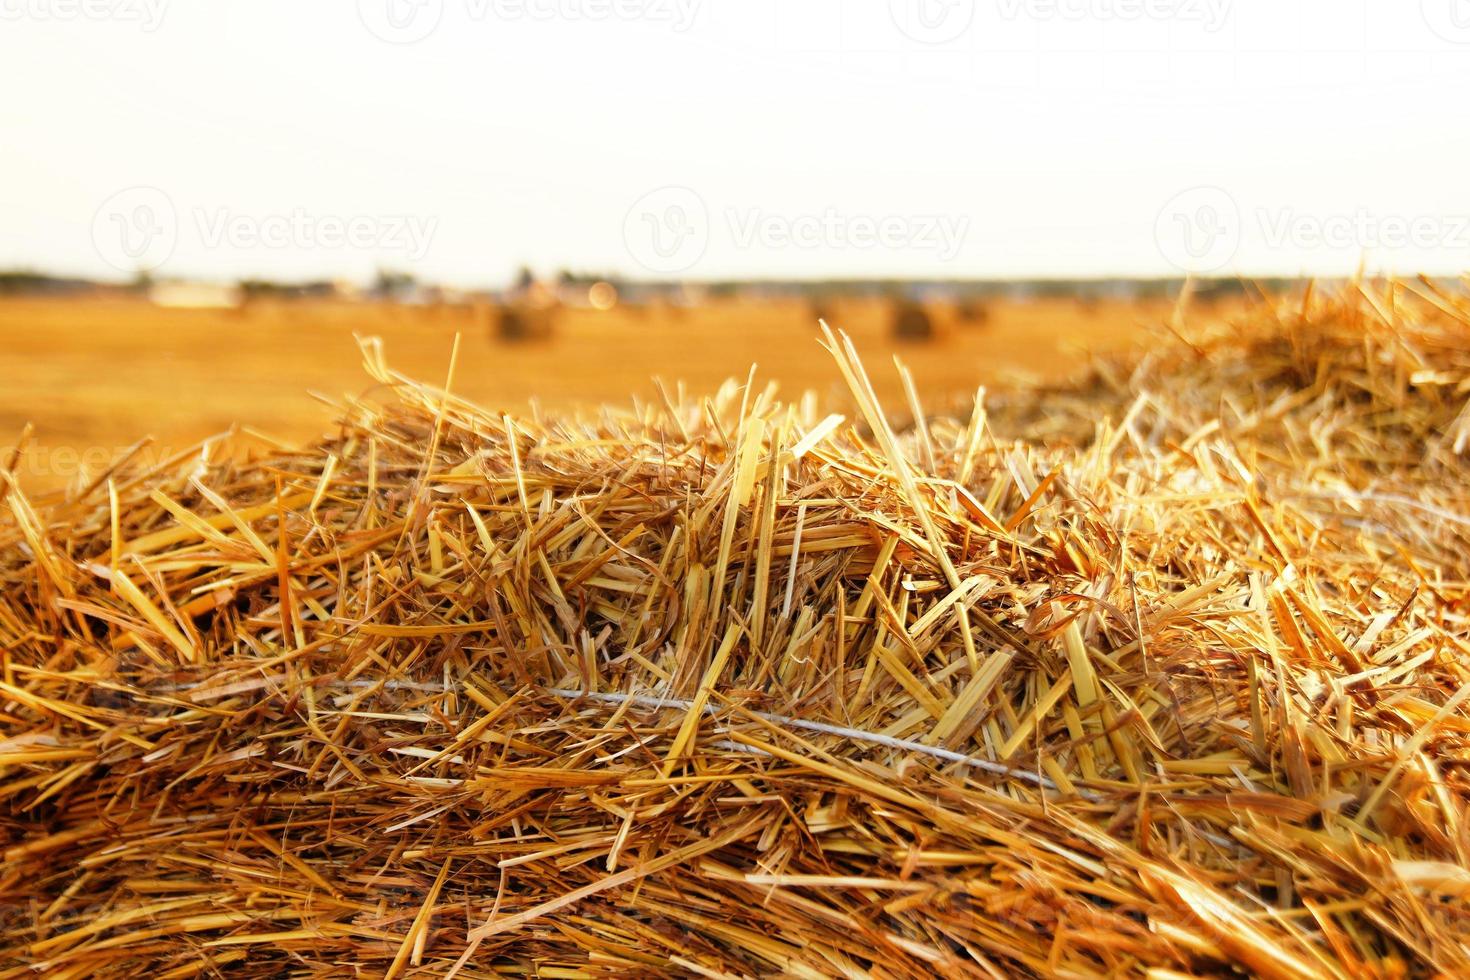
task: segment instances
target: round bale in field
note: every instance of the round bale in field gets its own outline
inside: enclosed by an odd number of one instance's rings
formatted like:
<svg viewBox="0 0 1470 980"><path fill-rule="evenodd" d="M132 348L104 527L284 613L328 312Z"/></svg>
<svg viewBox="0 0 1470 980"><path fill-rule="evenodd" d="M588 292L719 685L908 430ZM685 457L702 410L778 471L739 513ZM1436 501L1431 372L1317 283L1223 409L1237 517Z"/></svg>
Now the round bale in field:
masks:
<svg viewBox="0 0 1470 980"><path fill-rule="evenodd" d="M893 305L891 317L891 331L894 338L901 341L924 342L935 339L936 333L932 318L922 305L910 300L897 300Z"/></svg>
<svg viewBox="0 0 1470 980"><path fill-rule="evenodd" d="M832 296L824 294L815 294L807 298L808 311L807 312L808 322L814 323L818 321L834 322L835 317L836 302Z"/></svg>
<svg viewBox="0 0 1470 980"><path fill-rule="evenodd" d="M986 325L990 318L990 308L984 300L976 297L967 297L958 301L955 306L955 318L960 324L971 327L981 327Z"/></svg>
<svg viewBox="0 0 1470 980"><path fill-rule="evenodd" d="M513 304L497 308L493 314L493 334L495 339L514 343L549 340L553 332L554 310L549 307L535 307L525 304Z"/></svg>

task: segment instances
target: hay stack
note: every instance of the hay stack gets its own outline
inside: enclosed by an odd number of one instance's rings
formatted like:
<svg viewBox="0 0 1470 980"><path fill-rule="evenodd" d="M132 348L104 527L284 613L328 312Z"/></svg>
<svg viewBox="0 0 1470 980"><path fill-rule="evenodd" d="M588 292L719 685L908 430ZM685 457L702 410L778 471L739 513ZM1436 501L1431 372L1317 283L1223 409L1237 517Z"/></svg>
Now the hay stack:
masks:
<svg viewBox="0 0 1470 980"><path fill-rule="evenodd" d="M516 343L548 340L553 336L556 311L553 306L542 306L525 303L516 303L495 308L493 338L503 342Z"/></svg>
<svg viewBox="0 0 1470 980"><path fill-rule="evenodd" d="M925 342L933 340L937 336L931 313L920 303L907 300L899 300L892 303L891 316L891 333L894 339L907 342Z"/></svg>
<svg viewBox="0 0 1470 980"><path fill-rule="evenodd" d="M968 327L983 327L990 324L992 313L990 304L983 298L976 296L970 296L958 300L955 304L955 318L957 322Z"/></svg>
<svg viewBox="0 0 1470 980"><path fill-rule="evenodd" d="M237 464L204 451L39 507L10 487L0 530L0 848L0 960L9 975L298 975L951 976L1209 974L1236 968L1267 977L1465 975L1470 969L1466 602L1470 341L1463 302L1390 289L1280 310L1122 373L1105 365L1087 385L1017 397L986 410L893 434L846 339L826 337L858 408L853 422L807 415L764 392L728 389L709 402L537 422L499 417L391 374L369 347L371 371L400 388L401 405L352 405L339 434L310 451ZM1076 443L1004 435L1040 412Z"/></svg>

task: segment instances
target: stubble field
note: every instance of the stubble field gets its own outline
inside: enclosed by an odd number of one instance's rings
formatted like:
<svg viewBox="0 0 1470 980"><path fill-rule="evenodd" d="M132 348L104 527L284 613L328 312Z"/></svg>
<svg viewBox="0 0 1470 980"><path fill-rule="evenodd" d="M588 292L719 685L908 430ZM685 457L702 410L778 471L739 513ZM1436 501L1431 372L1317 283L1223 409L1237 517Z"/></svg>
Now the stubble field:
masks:
<svg viewBox="0 0 1470 980"><path fill-rule="evenodd" d="M13 299L0 301L0 443L14 447L28 422L35 427L18 469L23 483L35 489L54 489L91 472L145 436L155 440L147 452L160 457L236 425L293 445L329 430L337 412L322 401L364 392L372 383L362 369L356 336L382 337L390 365L408 375L437 383L445 379L456 334L462 338L453 390L489 408L523 412L532 401L552 410L658 396L654 378L704 394L756 364L759 383L775 381L788 398L808 389L840 401L840 379L817 342L819 314L851 334L874 366L900 355L931 408L969 396L978 385L1006 384L1026 377L1061 378L1082 367L1089 351L1149 343L1168 319L1172 305L1166 301L1082 303L1063 299L990 302L980 318L963 319L950 307L931 308L937 338L925 343L893 339L890 306L880 300L850 299L817 306L793 300L716 301L700 306L559 310L550 340L512 343L494 337L493 311L486 307L303 301L253 305L242 310L163 308L131 299ZM883 368L873 379L886 403L901 413L904 401L897 373Z"/></svg>

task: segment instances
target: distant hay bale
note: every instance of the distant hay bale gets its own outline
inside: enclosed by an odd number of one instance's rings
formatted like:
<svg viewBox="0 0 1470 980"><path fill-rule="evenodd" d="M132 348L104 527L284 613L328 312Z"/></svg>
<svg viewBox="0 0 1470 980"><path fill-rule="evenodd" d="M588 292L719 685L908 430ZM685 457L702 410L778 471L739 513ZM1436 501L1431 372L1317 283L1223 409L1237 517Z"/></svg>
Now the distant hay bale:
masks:
<svg viewBox="0 0 1470 980"><path fill-rule="evenodd" d="M554 308L533 306L520 304L500 307L493 312L494 322L493 337L504 342L517 343L549 340L554 333Z"/></svg>
<svg viewBox="0 0 1470 980"><path fill-rule="evenodd" d="M907 300L895 302L891 316L891 334L896 339L907 342L925 342L935 340L936 334L933 319L930 313L919 303Z"/></svg>
<svg viewBox="0 0 1470 980"><path fill-rule="evenodd" d="M980 327L988 324L991 317L990 305L984 300L976 297L968 297L958 301L955 305L955 318L959 324L969 327Z"/></svg>
<svg viewBox="0 0 1470 980"><path fill-rule="evenodd" d="M809 323L826 322L831 323L835 321L836 302L831 295L816 295L808 298L807 305L807 318Z"/></svg>
<svg viewBox="0 0 1470 980"><path fill-rule="evenodd" d="M6 977L985 976L1470 977L1467 611L1470 606L1470 468L1465 467L1470 301L1356 287L1340 296L1263 308L1256 320L1156 344L1148 357L1116 357L1073 384L1003 392L897 433L848 337L824 334L851 403L837 415L730 384L713 398L687 398L677 385L631 407L511 416L404 378L364 343L375 396L343 405L335 432L302 451L268 446L241 459L214 440L38 501L18 487L16 453L0 474L0 970Z"/></svg>

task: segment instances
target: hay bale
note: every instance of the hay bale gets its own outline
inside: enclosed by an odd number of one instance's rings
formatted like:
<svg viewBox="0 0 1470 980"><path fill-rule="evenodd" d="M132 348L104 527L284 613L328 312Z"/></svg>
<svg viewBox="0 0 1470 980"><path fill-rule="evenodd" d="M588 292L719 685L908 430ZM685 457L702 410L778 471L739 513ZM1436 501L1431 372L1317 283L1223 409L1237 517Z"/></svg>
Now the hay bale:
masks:
<svg viewBox="0 0 1470 980"><path fill-rule="evenodd" d="M932 341L936 335L932 316L920 303L909 301L898 301L893 304L890 321L891 335L898 340L908 342L923 342Z"/></svg>
<svg viewBox="0 0 1470 980"><path fill-rule="evenodd" d="M490 976L507 970L626 975L1175 975L1470 975L1463 823L1470 801L1465 657L1470 574L1463 398L1470 385L1470 302L1365 295L1357 290L1159 349L1150 362L1106 365L1077 385L1021 392L895 436L846 337L827 336L859 411L850 422L739 396L513 420L395 376L369 345L369 370L402 401L346 404L339 433L304 451L233 461L211 448L63 496L30 502L0 468L0 961L15 975L337 974ZM1035 435L1038 417L1086 426L1077 444Z"/></svg>
<svg viewBox="0 0 1470 980"><path fill-rule="evenodd" d="M838 315L839 298L834 295L823 293L809 295L806 301L807 307L805 324L814 324L821 322L833 323L841 320Z"/></svg>
<svg viewBox="0 0 1470 980"><path fill-rule="evenodd" d="M991 311L989 303L979 298L966 298L957 302L955 306L955 318L959 323L968 327L982 327L989 324L991 317Z"/></svg>
<svg viewBox="0 0 1470 980"><path fill-rule="evenodd" d="M516 343L548 340L553 336L555 314L552 308L518 304L499 307L494 312L494 338L503 342Z"/></svg>

